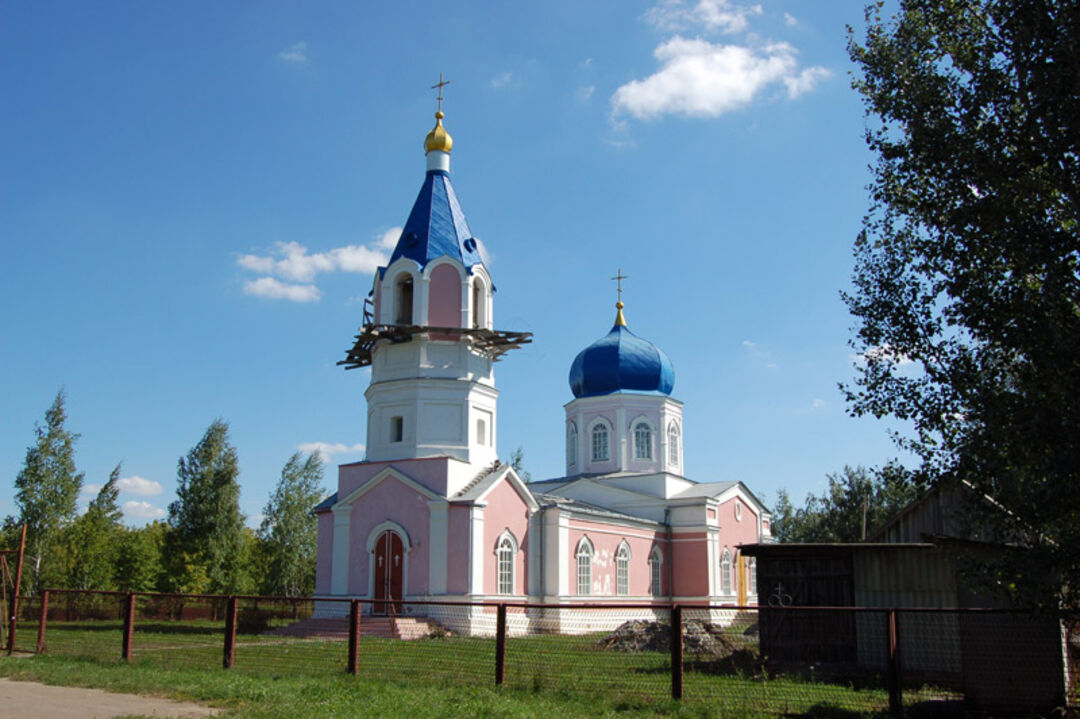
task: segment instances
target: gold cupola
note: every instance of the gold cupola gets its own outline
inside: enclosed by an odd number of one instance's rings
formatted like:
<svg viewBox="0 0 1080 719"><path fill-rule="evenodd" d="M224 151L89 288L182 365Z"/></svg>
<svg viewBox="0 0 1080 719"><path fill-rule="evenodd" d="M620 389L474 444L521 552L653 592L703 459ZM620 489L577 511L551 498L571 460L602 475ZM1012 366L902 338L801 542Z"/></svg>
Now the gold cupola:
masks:
<svg viewBox="0 0 1080 719"><path fill-rule="evenodd" d="M445 114L440 110L435 113L436 121L436 125L427 135L425 141L425 152L440 151L450 154L454 141L443 125L442 120Z"/></svg>

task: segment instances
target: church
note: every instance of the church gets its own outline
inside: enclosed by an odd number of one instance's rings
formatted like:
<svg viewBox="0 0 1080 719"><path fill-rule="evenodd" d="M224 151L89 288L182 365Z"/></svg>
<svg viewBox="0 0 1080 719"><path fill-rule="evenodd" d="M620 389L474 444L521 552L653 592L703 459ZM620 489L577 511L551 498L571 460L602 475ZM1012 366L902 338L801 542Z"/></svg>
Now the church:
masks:
<svg viewBox="0 0 1080 719"><path fill-rule="evenodd" d="M425 140L426 176L387 266L377 270L359 334L341 364L348 368L368 367L366 459L339 466L337 491L315 508L318 524L316 597L374 599L365 609L378 613L419 600L498 601L543 605L695 602L738 607L756 602L754 558L743 556L739 546L770 541L770 513L742 482L697 482L684 476L683 403L672 396L676 373L665 352L629 330L620 296L612 329L577 355L569 369L570 400L565 406L565 476L527 483L497 457L499 394L495 386L493 364L532 340L529 333L495 329L493 282L451 183L449 170L453 141L443 124L441 107ZM416 610L460 632L488 632L491 619L482 612L440 612L440 606L422 606ZM346 605L325 602L321 612L342 611ZM527 623L544 613L525 613L514 621ZM577 622L578 630L601 629Z"/></svg>

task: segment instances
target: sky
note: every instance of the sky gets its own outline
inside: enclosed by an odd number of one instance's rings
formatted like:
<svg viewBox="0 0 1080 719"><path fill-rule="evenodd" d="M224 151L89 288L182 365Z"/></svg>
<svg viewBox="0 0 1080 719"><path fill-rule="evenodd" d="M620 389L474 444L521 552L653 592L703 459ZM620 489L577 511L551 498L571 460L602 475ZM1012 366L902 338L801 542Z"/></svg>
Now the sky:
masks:
<svg viewBox="0 0 1080 719"><path fill-rule="evenodd" d="M69 429L80 434L75 458L91 494L122 461L121 502L131 525L162 517L175 495L177 461L195 445L213 419L226 419L240 459L241 509L255 525L288 457L297 450L324 453L327 491L336 489L336 465L364 458L366 371L336 366L352 343L375 268L385 263L424 178L423 138L433 124L436 81L445 74L445 124L454 139L451 177L471 228L485 246L495 283L495 328L533 332L534 342L497 363L499 453L505 458L519 446L533 479L561 476L564 465L563 405L572 398L566 379L575 354L611 329L616 298L614 275L622 269L628 327L665 350L677 370L673 396L684 402L685 472L696 481L742 481L770 505L783 487L798 501L846 465L878 465L897 455L886 421L849 417L839 385L853 381L858 356L849 343L855 324L841 298L853 271L852 245L868 207L869 155L862 102L852 89L846 25L863 30L862 0L546 0L542 2L84 3L0 0L0 440L0 515L17 514L13 482L56 391L66 390Z"/></svg>

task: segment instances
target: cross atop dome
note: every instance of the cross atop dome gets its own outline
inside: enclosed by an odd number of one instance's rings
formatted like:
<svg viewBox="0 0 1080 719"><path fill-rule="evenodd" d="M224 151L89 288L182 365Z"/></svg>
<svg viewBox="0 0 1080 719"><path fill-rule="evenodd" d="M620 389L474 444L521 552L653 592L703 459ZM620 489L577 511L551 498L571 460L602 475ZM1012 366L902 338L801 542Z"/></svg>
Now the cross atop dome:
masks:
<svg viewBox="0 0 1080 719"><path fill-rule="evenodd" d="M443 126L442 120L445 116L441 108L443 99L442 88L450 83L449 79L445 81L441 72L440 79L431 89L438 89L436 120L436 125L427 135L425 139L425 151L429 158L428 170L437 169L448 171L449 167L449 157L453 144L452 138ZM445 153L445 158L439 155L434 156L430 153Z"/></svg>
<svg viewBox="0 0 1080 719"><path fill-rule="evenodd" d="M622 275L621 268L619 268L615 277L609 278L617 283L618 300L616 304L617 314L615 326L626 326L626 322L622 312L624 305L621 298L622 296L622 280L630 278L628 276Z"/></svg>

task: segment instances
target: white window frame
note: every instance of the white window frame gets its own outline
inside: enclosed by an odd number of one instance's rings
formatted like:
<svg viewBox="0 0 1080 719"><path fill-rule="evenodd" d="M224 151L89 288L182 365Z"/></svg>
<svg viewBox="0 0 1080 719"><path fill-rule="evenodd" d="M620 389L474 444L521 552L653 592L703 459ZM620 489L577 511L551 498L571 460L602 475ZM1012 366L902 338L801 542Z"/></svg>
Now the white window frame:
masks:
<svg viewBox="0 0 1080 719"><path fill-rule="evenodd" d="M757 595L756 559L756 557L749 557L746 562L747 580L748 595Z"/></svg>
<svg viewBox="0 0 1080 719"><path fill-rule="evenodd" d="M576 424L570 421L567 433L567 462L569 466L575 466L577 463L577 450L578 436Z"/></svg>
<svg viewBox="0 0 1080 719"><path fill-rule="evenodd" d="M734 514L736 521L742 521L743 511L743 506L740 500L736 498L734 505Z"/></svg>
<svg viewBox="0 0 1080 719"><path fill-rule="evenodd" d="M516 539L510 531L506 530L500 536L495 544L496 566L496 593L502 595L515 595L515 562L518 546Z"/></svg>
<svg viewBox="0 0 1080 719"><path fill-rule="evenodd" d="M606 421L602 420L595 423L590 430L590 457L592 462L603 462L610 461L611 457L611 437L612 431L610 426ZM601 456L597 451L602 448L604 454Z"/></svg>
<svg viewBox="0 0 1080 719"><path fill-rule="evenodd" d="M663 575L662 571L663 559L663 554L659 547L654 547L649 556L650 582L650 594L654 597L659 597L663 596Z"/></svg>
<svg viewBox="0 0 1080 719"><path fill-rule="evenodd" d="M726 596L732 594L732 555L729 549L725 547L723 551L720 565L721 577L721 593Z"/></svg>
<svg viewBox="0 0 1080 719"><path fill-rule="evenodd" d="M575 553L577 576L577 594L581 596L588 596L592 594L592 581L591 565L595 550L591 541L585 536L579 542Z"/></svg>
<svg viewBox="0 0 1080 719"><path fill-rule="evenodd" d="M631 555L630 548L627 542L623 540L618 547L615 554L616 580L616 594L619 596L629 596L629 580Z"/></svg>
<svg viewBox="0 0 1080 719"><path fill-rule="evenodd" d="M668 460L671 465L675 466L679 466L679 447L681 432L677 422L673 421L669 423L667 431L668 449Z"/></svg>
<svg viewBox="0 0 1080 719"><path fill-rule="evenodd" d="M633 424L634 450L634 456L635 460L653 460L653 432L652 427L646 420L639 420Z"/></svg>

